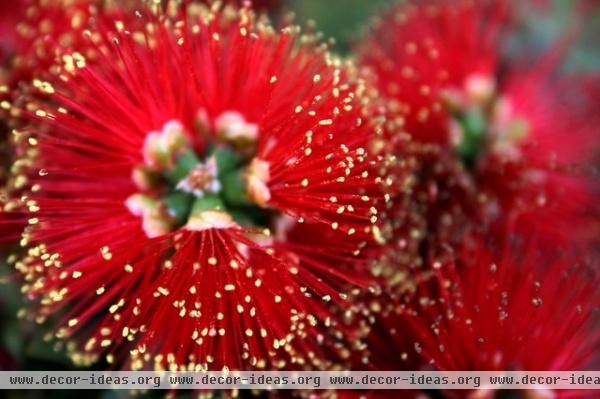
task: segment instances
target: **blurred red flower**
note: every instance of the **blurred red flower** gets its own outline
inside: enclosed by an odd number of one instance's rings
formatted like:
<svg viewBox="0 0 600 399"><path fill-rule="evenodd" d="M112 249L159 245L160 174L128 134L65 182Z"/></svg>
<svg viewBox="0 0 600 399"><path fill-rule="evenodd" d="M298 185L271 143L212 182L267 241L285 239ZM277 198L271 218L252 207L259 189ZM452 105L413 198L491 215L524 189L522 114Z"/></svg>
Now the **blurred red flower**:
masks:
<svg viewBox="0 0 600 399"><path fill-rule="evenodd" d="M507 58L505 48L518 28L517 5L506 1L463 1L430 0L418 3L401 3L375 22L373 30L359 48L359 62L373 72L378 87L389 101L398 133L411 136L417 167L411 205L400 210L412 209L413 214L399 216L393 229L398 239L393 241L402 249L413 247L426 257L435 257L442 244L451 243L473 228L514 217L529 216L525 227L546 232L559 240L569 240L588 243L596 239L599 231L598 184L594 172L600 134L596 100L591 95L600 75L579 76L561 71L565 45L560 43L532 61L526 55L516 60Z"/></svg>

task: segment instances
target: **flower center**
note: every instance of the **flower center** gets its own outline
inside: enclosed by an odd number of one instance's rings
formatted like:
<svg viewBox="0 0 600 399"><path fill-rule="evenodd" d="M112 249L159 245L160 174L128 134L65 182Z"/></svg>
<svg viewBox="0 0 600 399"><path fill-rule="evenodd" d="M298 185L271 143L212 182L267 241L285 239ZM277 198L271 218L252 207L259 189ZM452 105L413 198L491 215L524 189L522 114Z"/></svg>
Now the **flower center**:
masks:
<svg viewBox="0 0 600 399"><path fill-rule="evenodd" d="M446 103L452 115L450 130L452 140L458 154L466 166L472 169L484 154L489 153L499 155L506 159L514 159L520 156L518 145L529 134L529 127L527 121L515 115L510 100L498 92L494 80L490 77L479 75L472 75L467 79L463 88L447 90L445 94Z"/></svg>
<svg viewBox="0 0 600 399"><path fill-rule="evenodd" d="M198 231L214 228L228 228L240 225L265 228L270 224L271 212L264 208L272 195L267 185L270 177L268 163L253 156L259 130L255 124L248 123L238 112L225 112L215 120L214 127L217 134L205 134L212 139L199 154L190 141L190 136L181 123L175 120L167 122L160 131L150 132L145 139L142 151L144 162L133 169L132 179L139 191L127 198L126 205L130 212L142 219L142 227L148 237L158 237L181 228ZM200 113L199 127L204 133L211 128L204 113Z"/></svg>

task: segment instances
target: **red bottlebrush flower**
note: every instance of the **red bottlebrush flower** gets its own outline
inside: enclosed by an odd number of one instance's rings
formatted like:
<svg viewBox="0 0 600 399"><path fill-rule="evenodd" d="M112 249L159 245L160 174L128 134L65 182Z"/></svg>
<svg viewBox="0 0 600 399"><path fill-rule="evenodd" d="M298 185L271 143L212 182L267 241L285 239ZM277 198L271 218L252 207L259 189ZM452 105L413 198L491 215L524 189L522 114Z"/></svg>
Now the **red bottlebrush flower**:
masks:
<svg viewBox="0 0 600 399"><path fill-rule="evenodd" d="M378 80L378 87L390 101L390 107L401 116L404 128L415 138L422 142L448 144L451 140L448 130L449 109L445 106L445 96L454 90L462 91L467 81L476 90L485 90L485 82L474 78L495 74L498 66L498 38L506 17L504 2L427 0L419 3L401 2L386 15L375 21L372 34L365 39L359 51L360 62L372 69Z"/></svg>
<svg viewBox="0 0 600 399"><path fill-rule="evenodd" d="M76 358L83 361L106 353L108 362L129 363L132 368L190 369L327 367L335 352L343 357L348 347L327 347L328 334L319 328L325 325L334 336L353 334L332 318L328 302L337 303L345 299L341 289L348 284L369 285L363 249L375 240L378 212L383 196L380 157L370 150L382 123L367 112L369 100L351 67L331 57L325 48L290 26L277 33L247 9L210 10L198 5L167 10L169 14L143 9L134 17L106 22L100 15L84 30L88 40L86 48L61 48L61 64L52 67L56 74L37 84L51 99L35 111L34 143L38 154L32 169L30 200L35 207L29 218L28 253L16 266L26 275L26 293L40 304L36 314L42 319L64 309L57 337L79 337Z"/></svg>
<svg viewBox="0 0 600 399"><path fill-rule="evenodd" d="M597 185L592 177L593 154L597 150L599 134L594 102L580 85L580 77L556 74L562 57L559 50L553 50L527 67L502 58L502 46L512 13L505 1L457 2L436 0L412 5L403 3L379 21L372 36L365 41L360 57L362 64L373 70L381 90L389 99L398 124L411 135L416 147L423 146L416 156L422 159L416 206L425 208L424 224L432 226L437 235L439 220L452 219L448 236L460 237L457 232L469 225L494 222L501 216L529 214L537 229L545 229L559 239L566 237L594 237L598 232ZM453 175L461 184L442 192L447 183L437 180L436 176ZM429 197L429 188L434 188L443 205L419 201L419 197ZM443 168L432 173L431 162ZM464 221L454 216L466 215Z"/></svg>
<svg viewBox="0 0 600 399"><path fill-rule="evenodd" d="M422 359L424 364L443 371L462 370L496 371L511 370L584 370L597 365L599 342L598 326L600 298L598 268L592 267L579 257L549 247L536 239L519 240L517 234L509 234L495 246L480 237L467 243L453 254L452 261L442 261L433 266L434 278L419 284L415 295L397 307L395 312L388 312L388 326L395 332L397 341L408 358ZM554 392L559 396L566 392Z"/></svg>

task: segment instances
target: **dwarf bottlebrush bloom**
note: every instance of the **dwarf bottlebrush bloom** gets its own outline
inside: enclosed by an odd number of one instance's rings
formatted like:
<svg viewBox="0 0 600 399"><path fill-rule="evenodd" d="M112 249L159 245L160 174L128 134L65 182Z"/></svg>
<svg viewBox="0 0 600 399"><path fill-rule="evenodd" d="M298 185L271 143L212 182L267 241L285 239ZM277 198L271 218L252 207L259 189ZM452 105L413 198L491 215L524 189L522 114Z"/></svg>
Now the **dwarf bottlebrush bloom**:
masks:
<svg viewBox="0 0 600 399"><path fill-rule="evenodd" d="M405 359L422 359L424 366L446 371L459 370L587 370L597 366L600 292L597 268L581 257L550 247L535 239L522 239L510 232L496 243L480 237L466 243L446 260L435 263L433 269L434 277L417 285L416 294L407 295L408 300L387 313L387 321L395 334L402 354L398 359L400 366ZM536 397L558 397L566 391L546 392L541 390ZM472 397L494 397L484 390L474 393Z"/></svg>
<svg viewBox="0 0 600 399"><path fill-rule="evenodd" d="M381 158L370 146L377 141L381 120L367 113L369 99L351 67L331 57L326 48L291 25L278 32L247 9L189 6L142 10L114 21L99 16L83 30L87 46L61 49L60 63L52 66L54 73L38 85L50 98L34 111L37 155L30 179L33 206L24 240L29 253L15 265L25 274L27 296L39 302L38 321L59 313L61 326L56 335L76 341L76 358L84 361L106 353L108 362L130 362L131 367L183 369L326 367L327 360L352 348L338 344L328 348L325 341L354 333L338 325L328 307L345 299L340 289L348 284L368 287L363 250L376 240L379 202L383 199Z"/></svg>
<svg viewBox="0 0 600 399"><path fill-rule="evenodd" d="M492 94L493 88L486 77L496 74L499 59L498 39L506 17L504 1L461 1L429 0L424 2L401 1L384 15L374 21L372 32L359 47L359 59L362 64L371 68L377 77L380 90L390 101L390 108L398 114L402 124L409 133L421 142L448 143L452 138L448 131L448 119L452 111L447 104L457 96L465 96L469 100L475 100Z"/></svg>
<svg viewBox="0 0 600 399"><path fill-rule="evenodd" d="M374 23L373 31L359 48L359 62L373 72L375 83L388 101L391 131L412 138L407 146L398 140L401 145L398 150L408 152L416 171L410 186L411 194L399 208L390 210L393 217L389 218L388 234L391 238L386 252L375 268L378 273L386 277L390 285L402 291L407 282L405 276L397 270L405 267L416 268L421 267L440 250L440 245L458 236L471 222L480 220L477 186L456 155L451 143L450 129L451 111L446 108L445 95L447 89L460 86L473 71L483 74L494 73L498 62L497 39L504 17L503 7L485 2L455 2L429 1L424 3L401 2Z"/></svg>
<svg viewBox="0 0 600 399"><path fill-rule="evenodd" d="M425 216L425 225L432 225L435 233L440 220L449 220L450 236L458 236L466 224L494 222L503 214L530 214L530 223L551 234L576 238L597 236L596 182L591 178L594 152L597 148L598 127L597 116L587 89L581 85L579 77L558 73L563 52L559 45L528 65L503 57L503 48L510 37L513 14L505 1L458 2L435 0L422 3L401 3L376 22L373 33L364 43L359 60L374 72L380 89L390 100L390 109L397 114L396 123L411 136L423 169L416 190L422 192L414 197L418 206L424 206L434 219ZM429 205L417 198L430 196L431 187L443 203L437 210L435 201ZM442 191L448 184L435 176L450 176L463 183Z"/></svg>

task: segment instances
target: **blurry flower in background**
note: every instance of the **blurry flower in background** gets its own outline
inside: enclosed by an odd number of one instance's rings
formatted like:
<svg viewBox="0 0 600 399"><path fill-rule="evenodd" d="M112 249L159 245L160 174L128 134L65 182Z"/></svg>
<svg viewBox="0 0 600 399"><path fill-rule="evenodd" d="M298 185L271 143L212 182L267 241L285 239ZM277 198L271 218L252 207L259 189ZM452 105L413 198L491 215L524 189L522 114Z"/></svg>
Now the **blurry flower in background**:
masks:
<svg viewBox="0 0 600 399"><path fill-rule="evenodd" d="M586 257L593 255L598 223L596 181L593 172L598 142L597 99L592 98L599 76L564 72L560 67L566 53L563 42L556 44L536 62L506 58L504 47L519 25L505 2L430 2L399 5L376 22L371 38L365 40L358 60L371 69L397 117L398 133L411 135L413 150L418 163L411 204L397 214L402 216L390 222L398 237L390 241L390 250L375 266L388 281L392 294L364 300L364 306L375 310L366 344L376 369L409 370L433 368L443 370L574 370L594 368L597 360L598 283L597 264ZM493 397L494 392L481 390L472 397ZM507 231L501 226L514 219L514 226ZM559 393L540 391L532 394L553 396ZM463 397L460 393L446 392L448 397ZM574 247L583 247L583 258ZM398 350L388 350L392 341ZM525 238L533 234L541 239Z"/></svg>
<svg viewBox="0 0 600 399"><path fill-rule="evenodd" d="M504 2L455 2L430 0L423 2L400 2L374 21L371 32L359 46L359 62L372 69L378 79L379 88L391 101L390 108L404 119L402 127L421 142L449 145L452 139L448 127L448 120L451 116L451 109L447 106L445 97L455 93L456 101L474 99L490 94L492 82L485 82L482 77L493 76L497 68L500 48L498 47L501 31L507 19L507 12ZM471 89L482 93L466 93L463 89L471 77ZM480 82L474 79L481 76ZM463 98L468 94L474 97Z"/></svg>
<svg viewBox="0 0 600 399"><path fill-rule="evenodd" d="M418 166L412 198L409 215L395 220L409 220L393 226L394 231L404 231L393 241L398 257L405 257L406 249L413 248L421 257L408 257L408 262L434 261L443 248L475 228L521 215L528 215L523 229L543 230L557 240L581 243L593 241L598 233L597 183L594 174L598 142L597 102L590 95L590 89L600 78L597 74L584 76L560 71L566 51L563 42L556 44L537 60L507 58L505 49L519 29L518 10L505 1L473 2L426 1L401 3L376 20L372 32L359 48L359 62L370 69L378 81L378 87L389 100L397 133L410 135ZM392 255L390 263L407 264Z"/></svg>
<svg viewBox="0 0 600 399"><path fill-rule="evenodd" d="M411 195L407 199L408 203L389 220L392 239L389 244L390 250L379 263L380 272L394 286L403 291L407 277L397 270L406 267L419 268L430 263L443 249L443 245L457 239L466 231L481 222L480 190L466 165L461 161L459 143L453 142L462 126L454 120L450 102L470 102L462 88L471 76L486 76L494 73L500 56L498 43L502 28L507 20L507 10L503 2L461 2L429 1L424 3L400 2L374 20L371 31L358 45L358 63L370 70L390 110L390 131L410 137L410 143L401 145L411 153L416 170ZM479 148L465 148L465 151L479 151ZM477 90L486 90L483 81ZM471 156L465 152L465 162ZM482 143L471 143L476 146Z"/></svg>

